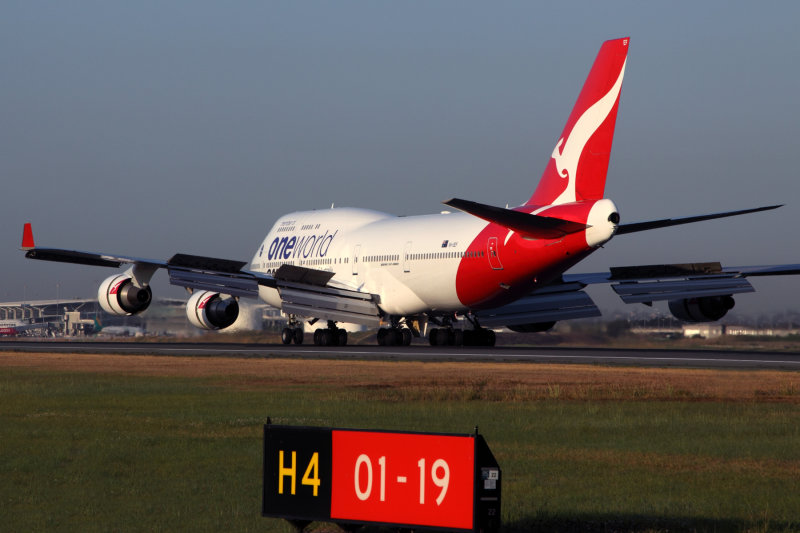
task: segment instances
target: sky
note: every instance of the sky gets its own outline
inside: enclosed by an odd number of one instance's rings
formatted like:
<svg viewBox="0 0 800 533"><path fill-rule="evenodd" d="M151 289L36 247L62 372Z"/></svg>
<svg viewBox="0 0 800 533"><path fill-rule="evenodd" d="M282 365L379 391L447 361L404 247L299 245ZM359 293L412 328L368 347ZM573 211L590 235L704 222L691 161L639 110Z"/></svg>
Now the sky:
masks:
<svg viewBox="0 0 800 533"><path fill-rule="evenodd" d="M480 2L468 1L216 2L200 0L121 2L7 1L0 3L0 174L4 183L0 204L0 301L93 296L110 269L25 260L19 249L23 222L32 221L37 245L166 259L178 251L248 261L277 217L289 211L336 206L368 207L402 216L438 212L444 200L455 196L493 205L518 205L531 196L602 41L630 35L631 42L606 190L625 223L784 203L778 211L616 237L572 272L604 271L611 266L673 262L721 261L724 266L800 263L796 226L800 205L797 157L800 153L800 41L797 37L800 2ZM754 281L758 293L738 297L738 312L797 309L798 277ZM162 272L153 281L155 297L181 295Z"/></svg>

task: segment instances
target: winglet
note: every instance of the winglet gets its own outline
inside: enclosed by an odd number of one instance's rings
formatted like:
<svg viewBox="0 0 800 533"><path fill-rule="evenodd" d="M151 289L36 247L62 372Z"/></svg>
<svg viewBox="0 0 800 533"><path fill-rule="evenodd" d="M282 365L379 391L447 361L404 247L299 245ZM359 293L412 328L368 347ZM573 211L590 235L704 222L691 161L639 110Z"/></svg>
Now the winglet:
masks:
<svg viewBox="0 0 800 533"><path fill-rule="evenodd" d="M24 224L22 240L21 247L22 250L29 250L35 248L34 239L32 231L32 227L30 222Z"/></svg>

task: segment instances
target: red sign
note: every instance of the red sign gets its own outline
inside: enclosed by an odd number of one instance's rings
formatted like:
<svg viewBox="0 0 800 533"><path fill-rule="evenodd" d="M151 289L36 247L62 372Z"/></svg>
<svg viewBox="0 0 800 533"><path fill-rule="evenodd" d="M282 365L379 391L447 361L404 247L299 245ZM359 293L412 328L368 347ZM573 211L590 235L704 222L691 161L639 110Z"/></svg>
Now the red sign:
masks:
<svg viewBox="0 0 800 533"><path fill-rule="evenodd" d="M268 424L264 429L264 486L262 504L262 515L285 518L294 522L331 521L343 524L377 524L412 527L416 530L432 528L458 531L495 532L500 529L500 468L485 441L477 432L473 435L410 433L306 427L277 426Z"/></svg>
<svg viewBox="0 0 800 533"><path fill-rule="evenodd" d="M465 529L473 529L474 469L474 439L470 437L417 434L332 430L332 476L331 519L410 524Z"/></svg>

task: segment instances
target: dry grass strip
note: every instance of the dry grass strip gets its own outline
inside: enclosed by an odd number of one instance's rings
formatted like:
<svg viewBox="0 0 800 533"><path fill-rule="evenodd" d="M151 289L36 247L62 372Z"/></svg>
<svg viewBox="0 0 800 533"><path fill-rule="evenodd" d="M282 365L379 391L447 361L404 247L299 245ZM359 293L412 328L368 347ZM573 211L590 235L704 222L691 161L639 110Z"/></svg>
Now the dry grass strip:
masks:
<svg viewBox="0 0 800 533"><path fill-rule="evenodd" d="M224 385L246 388L289 387L312 385L337 389L344 388L357 395L361 392L374 398L378 390L386 400L437 399L469 399L495 401L525 401L547 399L576 400L605 400L762 401L800 403L800 372L763 370L723 370L617 367L516 363L396 362L278 359L252 359L225 357L182 357L98 354L0 353L0 369L12 367L64 372L79 372L144 376L164 376L214 378Z"/></svg>

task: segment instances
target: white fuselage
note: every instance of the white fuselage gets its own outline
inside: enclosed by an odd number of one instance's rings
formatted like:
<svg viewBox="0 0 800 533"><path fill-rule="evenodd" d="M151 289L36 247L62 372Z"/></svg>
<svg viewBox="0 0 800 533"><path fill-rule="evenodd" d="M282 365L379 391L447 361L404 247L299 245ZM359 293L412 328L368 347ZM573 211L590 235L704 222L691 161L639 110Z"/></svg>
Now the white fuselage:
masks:
<svg viewBox="0 0 800 533"><path fill-rule="evenodd" d="M459 264L473 239L487 223L467 214L455 213L402 217L365 209L339 208L327 210L296 212L283 216L275 223L252 259L251 270L272 275L283 263L336 273L329 284L379 295L381 308L388 314L407 315L438 309L457 310L463 308L456 293L455 277ZM269 304L280 308L280 298L275 289L260 287L260 297Z"/></svg>
<svg viewBox="0 0 800 533"><path fill-rule="evenodd" d="M491 308L508 303L547 283L612 237L616 225L607 219L617 209L609 199L590 202L551 207L564 214L572 213L588 226L587 230L555 239L533 239L522 236L504 227L461 212L402 217L366 209L346 208L291 213L280 218L274 225L254 255L250 267L251 271L273 275L281 265L286 264L334 273L329 285L377 295L379 308L387 315L408 316L425 312L446 313ZM261 286L258 295L270 305L281 308L281 299L277 289Z"/></svg>

